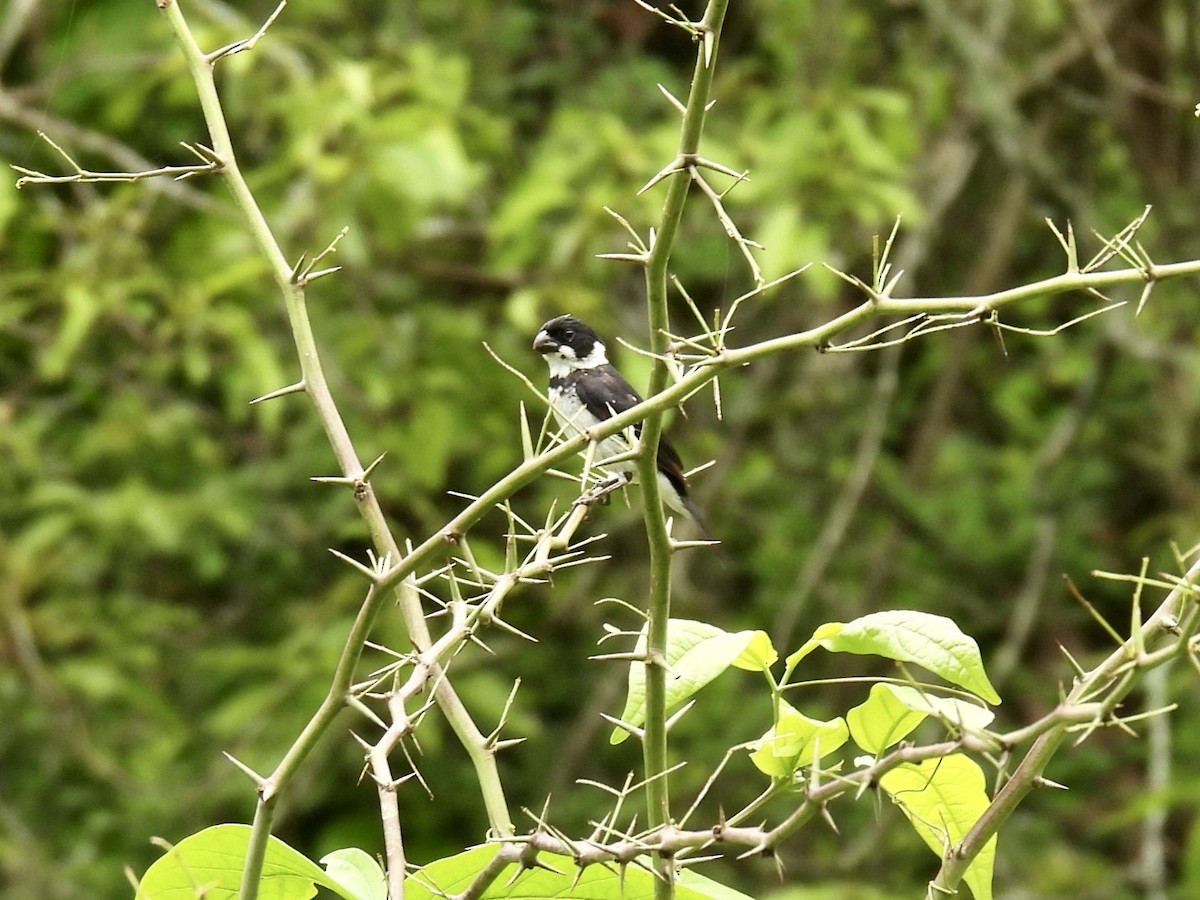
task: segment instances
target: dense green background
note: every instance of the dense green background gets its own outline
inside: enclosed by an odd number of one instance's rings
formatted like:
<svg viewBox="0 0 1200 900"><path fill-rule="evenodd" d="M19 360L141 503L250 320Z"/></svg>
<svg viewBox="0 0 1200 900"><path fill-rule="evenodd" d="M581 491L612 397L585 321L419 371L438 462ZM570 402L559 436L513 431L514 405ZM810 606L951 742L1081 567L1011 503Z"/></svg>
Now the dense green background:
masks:
<svg viewBox="0 0 1200 900"><path fill-rule="evenodd" d="M13 900L128 896L121 866L142 870L155 855L147 840L250 817L253 791L219 751L268 770L317 702L364 585L324 548L362 556L366 535L345 492L310 483L334 464L314 416L299 397L250 408L248 399L294 380L297 371L279 296L218 181L16 189L0 178L0 894ZM289 256L320 249L345 224L341 274L313 287L309 304L333 386L363 458L389 453L375 483L399 535L420 539L462 506L447 490L477 492L519 462L518 383L485 354L482 341L540 381L529 340L543 318L568 310L636 343L646 344L639 272L593 256L625 248L604 204L646 230L662 192L633 193L672 156L678 121L654 83L684 95L693 52L688 40L625 0L508 3L295 0L257 50L222 63L220 83L244 170ZM1126 308L1053 337L995 336L980 328L935 335L891 353L784 355L723 378L724 421L698 396L672 430L688 461L717 460L695 485L723 551L691 555L679 568L678 611L729 628L765 628L790 648L821 622L901 606L948 614L979 639L1002 695L1001 728L1021 724L1050 708L1069 673L1056 645L1090 661L1110 645L1061 585L1064 572L1115 622L1127 621L1126 587L1090 578L1091 569L1171 568L1168 542L1197 543L1198 306L1195 280L1160 285L1140 319ZM1060 272L1063 258L1043 219L1111 232L1154 203L1142 240L1158 262L1197 256L1200 18L1192 0L733 2L703 152L753 176L727 199L744 232L763 243L768 278L812 260L870 275L870 239L902 215L903 294L989 291ZM33 134L45 130L96 170L190 160L177 142L206 139L190 79L152 0L11 3L0 12L0 159L56 172L63 166ZM515 676L524 678L511 729L530 741L500 758L514 810L555 794L555 821L576 835L607 809L602 794L571 786L577 776L617 781L637 762L633 742L610 749L598 711L618 712L622 672L584 661L614 610L591 605L605 595L639 601L646 580L636 512L614 504L589 523L618 561L572 572L510 601L506 612L540 644L496 639L494 657L473 649L455 661L456 682L479 722L493 722ZM996 883L1003 897L1135 897L1142 815L1166 807L1169 862L1181 896L1200 893L1200 838L1192 837L1200 782L1200 707L1179 671L1170 790L1145 791L1145 743L1111 731L1063 754L1048 773L1072 791L1032 797L1001 837ZM801 886L871 884L884 896L918 896L935 863L894 809L865 800L835 809L842 837L813 825L784 848L785 883L762 860L710 871L754 896L801 897ZM314 857L348 843L379 851L377 808L346 719L314 757L280 817L280 835ZM409 856L421 862L479 841L485 825L464 753L433 718L419 732L432 803L414 786L402 794ZM698 787L727 744L760 735L770 718L746 672L709 687L674 736L693 765L673 781L681 797ZM694 196L674 267L703 310L724 306L749 286L744 266L699 198ZM737 344L817 324L857 299L820 267L743 311ZM193 0L184 6L206 48L250 34L274 4ZM817 566L818 540L852 480L857 457L872 463L869 480L827 565ZM1024 303L1004 319L1046 329L1098 304L1075 295ZM852 684L792 698L812 715L836 714L866 695ZM722 791L726 810L757 794L761 777L738 761ZM570 488L549 479L518 497L533 520ZM504 524L498 515L481 528L475 552L494 560ZM812 677L862 672L817 654ZM401 642L399 617L388 615L377 639ZM638 356L617 351L630 372L646 371Z"/></svg>

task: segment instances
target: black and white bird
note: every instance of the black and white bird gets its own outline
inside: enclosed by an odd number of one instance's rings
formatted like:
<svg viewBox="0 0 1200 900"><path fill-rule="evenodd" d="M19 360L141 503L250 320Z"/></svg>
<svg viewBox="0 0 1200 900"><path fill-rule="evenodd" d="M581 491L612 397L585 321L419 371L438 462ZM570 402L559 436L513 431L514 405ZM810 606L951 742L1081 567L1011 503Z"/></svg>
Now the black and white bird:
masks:
<svg viewBox="0 0 1200 900"><path fill-rule="evenodd" d="M569 436L590 430L599 423L623 412L641 402L639 394L608 360L605 346L593 328L571 315L561 315L546 322L534 338L533 349L544 357L549 367L549 399L555 419ZM680 458L669 442L662 436L657 449L657 466L661 496L667 508L694 520L707 535L707 530L691 497ZM627 453L631 447L625 432L620 432L599 442L594 456L597 462ZM604 467L620 479L597 488L600 495L628 483L636 478L636 462L630 458ZM633 433L640 435L642 426L638 422Z"/></svg>

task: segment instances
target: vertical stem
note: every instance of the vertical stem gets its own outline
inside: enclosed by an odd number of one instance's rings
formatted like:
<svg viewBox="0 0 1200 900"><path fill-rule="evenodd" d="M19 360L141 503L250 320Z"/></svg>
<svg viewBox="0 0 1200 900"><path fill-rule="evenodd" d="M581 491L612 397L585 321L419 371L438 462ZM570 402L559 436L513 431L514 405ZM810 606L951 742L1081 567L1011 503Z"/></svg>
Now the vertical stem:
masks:
<svg viewBox="0 0 1200 900"><path fill-rule="evenodd" d="M660 826L671 822L666 733L666 668L667 629L670 616L670 567L672 553L658 484L656 458L662 429L662 411L649 413L642 426L638 472L642 488L650 558L650 585L646 672L646 714L643 744L649 826ZM648 393L651 397L666 389L668 373L663 359L667 348L669 326L667 308L668 265L691 181L687 170L688 160L698 152L715 65L717 47L728 0L711 0L697 29L698 39L697 60L681 129L678 158L681 169L668 179L667 194L645 271L651 349L655 356ZM669 859L657 858L656 896L661 900L674 896L673 867Z"/></svg>

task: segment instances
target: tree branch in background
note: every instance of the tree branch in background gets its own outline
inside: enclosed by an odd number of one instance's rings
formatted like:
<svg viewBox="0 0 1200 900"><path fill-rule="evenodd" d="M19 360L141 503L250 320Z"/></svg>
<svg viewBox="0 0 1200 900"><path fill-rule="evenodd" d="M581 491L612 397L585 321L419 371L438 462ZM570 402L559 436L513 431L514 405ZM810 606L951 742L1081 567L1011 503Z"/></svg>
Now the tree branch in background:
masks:
<svg viewBox="0 0 1200 900"><path fill-rule="evenodd" d="M468 504L441 529L402 552L381 511L370 480L383 456L363 467L329 390L306 309L306 285L339 269L327 264L344 230L320 253L290 265L240 171L212 73L219 60L257 45L284 8L283 2L251 37L206 53L199 48L176 0L158 0L185 55L211 135L209 145L185 144L201 164L103 173L85 169L48 137L71 171L62 176L21 168L23 184L122 181L215 174L224 178L278 286L289 317L301 371L296 383L266 393L254 402L307 393L337 459L337 472L314 480L351 489L375 549L369 567L344 557L369 584L321 704L273 772L264 777L238 761L257 786L259 798L241 886L242 898L255 898L277 801L286 793L299 767L345 705L381 732L374 741L361 739L378 790L390 897L403 897L406 858L397 789L420 774L408 751L416 727L436 703L472 761L498 853L460 897L479 897L509 863L532 869L540 852L570 856L579 864L630 863L652 853L658 898L672 897L675 866L701 861L696 855L717 842L746 848L748 853L768 853L839 797L868 789L887 773L903 765L969 751L998 759L1032 741L1024 760L969 834L949 850L934 888L950 890L1031 788L1044 784L1045 765L1071 730L1129 725L1114 715L1118 704L1145 672L1185 654L1194 659L1198 621L1195 589L1200 563L1167 586L1170 595L1143 626L1137 605L1142 587L1162 583L1138 578L1133 630L1117 652L1090 673L1080 670L1072 693L1049 715L1009 734L960 730L944 742L896 748L847 774L815 761L779 778L752 802L706 829L686 829L673 817L667 739L668 636L672 555L687 543L673 540L661 503L655 460L664 413L730 370L769 356L807 348L848 353L886 348L872 418L860 441L859 463L811 561L815 574L799 585L806 592L842 540L881 442L900 347L920 336L978 325L1030 335L1049 335L1122 305L1100 293L1123 284L1140 286L1139 311L1159 280L1200 273L1200 261L1157 264L1136 239L1148 208L1081 265L1073 229L1051 227L1067 258L1064 274L994 293L958 297L896 298L902 275L882 254L868 283L849 273L833 270L865 297L855 308L803 330L738 348L727 345L741 301L780 286L798 272L766 283L752 253L758 245L742 235L704 169L741 181L747 174L698 156L727 0L711 0L700 22L658 9L654 13L689 34L696 43L696 64L686 104L663 92L683 118L676 157L642 188L667 187L661 217L644 239L620 217L632 236L631 252L608 255L644 266L652 375L647 400L589 431L537 452L522 408L524 461ZM643 740L644 779L612 790L618 804L589 840L575 841L553 831L543 810L532 836L517 840L494 757L521 738L503 737L516 685L493 730L483 734L455 692L448 673L458 653L493 629L528 637L501 617L503 603L523 584L539 583L556 571L599 560L574 536L588 511L584 502L528 525L508 502L516 491L597 442L641 422L637 459L650 555L646 649L609 655L645 668L645 725L627 728ZM705 196L722 228L746 261L756 287L709 321L676 283L700 322L699 334L673 334L666 312L670 259L692 183ZM1104 302L1052 329L1035 330L1000 321L1009 303L1080 290ZM413 646L356 684L355 673L390 588L394 590ZM499 509L509 522L501 570L481 568L467 536L482 517ZM742 825L767 801L789 793L800 803L772 828ZM650 817L644 830L621 833L616 819L622 803L644 790ZM435 640L421 598L426 596L447 623ZM682 822L691 816L723 770L718 765ZM396 753L404 753L411 774L397 774ZM1126 268L1104 271L1117 258ZM672 384L672 366L685 366Z"/></svg>
<svg viewBox="0 0 1200 900"><path fill-rule="evenodd" d="M56 176L46 174L39 171L16 165L10 166L24 176L16 181L17 189L34 184L93 183L112 182L135 182L152 178L167 177L180 181L190 177L218 172L222 166L222 162L210 148L198 143L181 143L185 148L203 161L199 164L180 166L166 166L131 172L99 172L86 169L81 166L51 138L39 130L38 135L67 162L73 171L69 174Z"/></svg>

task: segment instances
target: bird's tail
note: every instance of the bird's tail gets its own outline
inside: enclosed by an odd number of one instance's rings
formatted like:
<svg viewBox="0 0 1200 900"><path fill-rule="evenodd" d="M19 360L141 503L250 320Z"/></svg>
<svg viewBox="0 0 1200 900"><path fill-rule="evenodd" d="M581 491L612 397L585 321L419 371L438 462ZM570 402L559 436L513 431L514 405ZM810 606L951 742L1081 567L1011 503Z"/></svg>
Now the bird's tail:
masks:
<svg viewBox="0 0 1200 900"><path fill-rule="evenodd" d="M713 541L717 540L709 529L705 520L690 495L685 494L680 497L685 508L686 513L695 523L700 529L706 540Z"/></svg>

